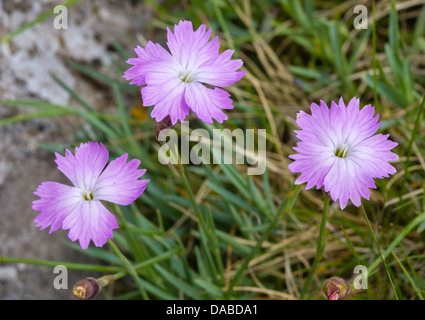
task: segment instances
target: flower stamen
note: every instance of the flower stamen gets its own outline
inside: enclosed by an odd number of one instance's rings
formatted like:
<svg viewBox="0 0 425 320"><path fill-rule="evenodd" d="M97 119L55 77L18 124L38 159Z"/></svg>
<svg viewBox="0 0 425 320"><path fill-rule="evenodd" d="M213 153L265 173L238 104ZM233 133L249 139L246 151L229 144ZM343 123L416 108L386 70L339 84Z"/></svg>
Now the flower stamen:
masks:
<svg viewBox="0 0 425 320"><path fill-rule="evenodd" d="M93 200L94 198L93 192L89 191L86 191L83 196L84 200L89 201Z"/></svg>
<svg viewBox="0 0 425 320"><path fill-rule="evenodd" d="M334 155L340 158L346 158L348 154L348 146L346 145L341 146L343 147L338 147L335 151Z"/></svg>
<svg viewBox="0 0 425 320"><path fill-rule="evenodd" d="M189 70L182 70L184 71L180 72L179 78L184 82L188 83L193 82L193 77L196 70L191 71Z"/></svg>

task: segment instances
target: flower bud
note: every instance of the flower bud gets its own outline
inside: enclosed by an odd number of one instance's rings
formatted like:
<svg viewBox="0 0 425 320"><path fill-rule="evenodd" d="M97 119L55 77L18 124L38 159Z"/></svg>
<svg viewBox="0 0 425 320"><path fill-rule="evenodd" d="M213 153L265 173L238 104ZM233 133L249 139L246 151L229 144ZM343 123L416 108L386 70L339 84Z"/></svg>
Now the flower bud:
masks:
<svg viewBox="0 0 425 320"><path fill-rule="evenodd" d="M97 295L101 290L101 286L95 278L94 278L89 277L82 280L79 280L74 286L72 290L72 292L77 298L86 300L91 299Z"/></svg>
<svg viewBox="0 0 425 320"><path fill-rule="evenodd" d="M164 119L160 121L155 123L155 133L157 138L158 138L161 131L168 128L172 128L174 127L171 121L171 119L169 115L164 118Z"/></svg>
<svg viewBox="0 0 425 320"><path fill-rule="evenodd" d="M352 291L350 286L348 282L345 280L341 278L337 277L332 277L328 279L327 279L324 284L323 289L324 294L326 295L328 300L343 300L347 298L351 295Z"/></svg>
<svg viewBox="0 0 425 320"><path fill-rule="evenodd" d="M86 300L90 299L94 297L101 291L103 287L107 286L114 282L117 279L112 275L106 275L97 279L90 277L84 279L77 282L72 289L72 293L78 298Z"/></svg>

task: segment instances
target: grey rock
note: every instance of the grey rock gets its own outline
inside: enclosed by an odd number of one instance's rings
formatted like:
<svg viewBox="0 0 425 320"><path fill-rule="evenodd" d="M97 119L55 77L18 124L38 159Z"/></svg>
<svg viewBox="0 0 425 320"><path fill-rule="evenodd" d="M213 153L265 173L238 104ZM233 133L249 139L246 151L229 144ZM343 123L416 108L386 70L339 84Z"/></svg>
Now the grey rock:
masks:
<svg viewBox="0 0 425 320"><path fill-rule="evenodd" d="M53 73L78 92L90 103L97 108L110 109L115 108L109 96L105 96L106 90L100 90L88 80L70 69L65 62L71 60L89 64L96 60L101 67L110 63L110 53L107 49L113 40L129 40L133 48L136 44L135 39L150 15L142 2L93 0L83 1L69 9L68 30L56 30L53 26L54 17L48 19L0 46L0 100L11 99L36 99L58 104L67 104L71 102L69 94L60 88L49 76L49 71ZM82 120L74 118L38 119L15 124L0 128L0 256L14 257L83 263L101 263L67 246L67 231L59 230L49 235L47 230L38 231L33 221L37 213L31 209L31 202L37 198L33 193L42 181L56 181L69 184L66 178L57 170L53 154L40 148L39 143L61 143L68 144L75 141L75 130ZM87 276L101 276L96 274L69 270L69 282L68 289L55 289L53 283L56 276L53 267L38 266L21 264L0 263L0 299L74 299L70 291L74 283ZM25 0L0 0L0 37L16 29L61 2L50 0L35 1ZM34 111L21 108L13 108L0 104L0 119Z"/></svg>

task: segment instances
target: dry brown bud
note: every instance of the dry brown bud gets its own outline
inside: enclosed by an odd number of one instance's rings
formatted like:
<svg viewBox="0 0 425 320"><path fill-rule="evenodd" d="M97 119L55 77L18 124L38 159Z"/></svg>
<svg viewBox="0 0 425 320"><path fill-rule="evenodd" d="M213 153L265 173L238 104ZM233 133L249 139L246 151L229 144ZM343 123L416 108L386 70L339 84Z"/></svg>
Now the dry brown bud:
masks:
<svg viewBox="0 0 425 320"><path fill-rule="evenodd" d="M162 130L169 128L173 128L174 127L171 121L171 120L170 116L166 116L162 121L156 122L155 127L155 133L157 138Z"/></svg>
<svg viewBox="0 0 425 320"><path fill-rule="evenodd" d="M95 278L94 278L89 277L84 279L77 282L74 286L72 290L72 292L77 298L86 300L91 299L97 295L101 290L101 286Z"/></svg>

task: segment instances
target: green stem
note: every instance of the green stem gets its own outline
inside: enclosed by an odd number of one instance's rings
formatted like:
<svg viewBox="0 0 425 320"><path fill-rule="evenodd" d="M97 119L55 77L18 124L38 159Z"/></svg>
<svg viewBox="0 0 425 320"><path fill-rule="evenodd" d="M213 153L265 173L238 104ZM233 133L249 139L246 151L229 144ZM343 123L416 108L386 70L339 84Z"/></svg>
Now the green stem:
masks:
<svg viewBox="0 0 425 320"><path fill-rule="evenodd" d="M369 220L366 212L363 206L364 205L361 205L362 211L364 215L365 219L367 223L372 236L377 249L378 253L381 258L386 270L388 278L396 299L399 300L398 295L395 288L389 269L386 263L386 261L384 255L382 255L379 245L372 227Z"/></svg>
<svg viewBox="0 0 425 320"><path fill-rule="evenodd" d="M425 221L425 213L422 213L422 214L418 216L407 225L397 236L391 243L382 255L383 255L384 258L388 256L397 246L416 226L424 221ZM373 274L380 263L381 258L377 258L369 267L368 270L368 274L371 275Z"/></svg>
<svg viewBox="0 0 425 320"><path fill-rule="evenodd" d="M8 257L0 257L0 263L21 263L33 265L37 265L54 267L58 265L62 265L69 269L76 270L80 270L97 272L106 273L112 273L121 271L124 269L121 267L106 266L87 264L71 263L59 261L41 260L35 259L31 259Z"/></svg>
<svg viewBox="0 0 425 320"><path fill-rule="evenodd" d="M424 298L419 288L418 288L406 269L403 264L394 252L392 252L392 254L395 259L400 267L404 273L406 277L417 294L420 299L420 300L424 300Z"/></svg>
<svg viewBox="0 0 425 320"><path fill-rule="evenodd" d="M410 158L413 144L417 135L418 130L420 126L422 117L421 118L425 105L425 94L424 96L421 105L419 106L417 110L415 122L411 137L409 141L406 153L406 161L404 162L405 172L403 183L403 185L405 185L410 174L409 170L408 170L410 162Z"/></svg>
<svg viewBox="0 0 425 320"><path fill-rule="evenodd" d="M149 298L142 284L135 268L120 250L116 244L110 239L108 239L108 242L112 249L115 253L121 260L126 268L129 274L131 275L135 282L143 299L148 300L149 300Z"/></svg>
<svg viewBox="0 0 425 320"><path fill-rule="evenodd" d="M263 232L262 236L255 246L248 255L241 266L237 271L230 282L229 287L227 293L228 296L231 296L232 291L234 286L235 286L253 258L265 240L266 240L277 224L284 216L286 214L291 210L296 200L301 189L300 186L296 186L295 190L291 190L288 194L286 200L285 205L282 206L282 209L278 210L278 214L276 215L274 220L270 223L269 227Z"/></svg>
<svg viewBox="0 0 425 320"><path fill-rule="evenodd" d="M203 216L198 204L196 201L195 197L188 181L185 172L184 166L183 165L180 171L180 176L187 191L190 199L197 215L197 217L202 228L205 232L208 230Z"/></svg>
<svg viewBox="0 0 425 320"><path fill-rule="evenodd" d="M184 186L188 193L189 197L197 215L201 228L207 236L214 246L214 237L209 237L211 231L209 231L201 211L191 188L185 172L184 166L182 166L180 171L180 176L183 182ZM213 250L213 254L214 254L217 260L217 264L219 269L219 273L223 276L221 280L224 286L224 272L221 267L221 260L220 253ZM212 261L209 261L209 265L212 271L215 265Z"/></svg>
<svg viewBox="0 0 425 320"><path fill-rule="evenodd" d="M155 257L142 262L137 264L133 265L133 268L136 272L142 269L157 263L164 260L181 251L181 248L176 248L174 249L169 251ZM127 270L123 271L121 271L113 275L114 276L114 280L117 280L127 275L130 272Z"/></svg>
<svg viewBox="0 0 425 320"><path fill-rule="evenodd" d="M325 198L323 210L319 236L317 244L316 253L314 261L311 267L302 291L300 299L303 299L313 279L314 274L322 258L325 249L326 243L326 225L328 216L329 202L330 201L327 195Z"/></svg>
<svg viewBox="0 0 425 320"><path fill-rule="evenodd" d="M372 27L372 65L373 71L374 91L374 106L377 113L378 111L378 100L377 83L376 62L376 26L375 5L375 0L373 0L372 5L372 16L373 20Z"/></svg>
<svg viewBox="0 0 425 320"><path fill-rule="evenodd" d="M226 21L221 12L219 5L219 1L215 0L213 2L214 11L225 36L227 44L230 49L234 50L235 48L233 41L226 23ZM237 58L237 54L236 50L234 54Z"/></svg>

